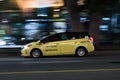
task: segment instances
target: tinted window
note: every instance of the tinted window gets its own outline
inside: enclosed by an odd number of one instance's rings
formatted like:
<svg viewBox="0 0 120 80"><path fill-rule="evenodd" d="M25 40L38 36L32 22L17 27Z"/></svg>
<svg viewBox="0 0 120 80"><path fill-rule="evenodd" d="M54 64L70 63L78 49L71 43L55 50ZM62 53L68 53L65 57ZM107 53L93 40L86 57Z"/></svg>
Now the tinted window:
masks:
<svg viewBox="0 0 120 80"><path fill-rule="evenodd" d="M61 34L60 37L61 40L66 40L77 39L78 37L79 36L74 34L68 33L64 33L66 34Z"/></svg>
<svg viewBox="0 0 120 80"><path fill-rule="evenodd" d="M43 43L48 42L59 41L59 35L54 35L50 36L40 41Z"/></svg>
<svg viewBox="0 0 120 80"><path fill-rule="evenodd" d="M71 33L72 38L79 39L81 37L76 33Z"/></svg>
<svg viewBox="0 0 120 80"><path fill-rule="evenodd" d="M90 35L86 33L87 34L78 34L79 38L85 38L86 36L90 37Z"/></svg>
<svg viewBox="0 0 120 80"><path fill-rule="evenodd" d="M61 40L66 40L70 39L70 36L67 34L61 34Z"/></svg>

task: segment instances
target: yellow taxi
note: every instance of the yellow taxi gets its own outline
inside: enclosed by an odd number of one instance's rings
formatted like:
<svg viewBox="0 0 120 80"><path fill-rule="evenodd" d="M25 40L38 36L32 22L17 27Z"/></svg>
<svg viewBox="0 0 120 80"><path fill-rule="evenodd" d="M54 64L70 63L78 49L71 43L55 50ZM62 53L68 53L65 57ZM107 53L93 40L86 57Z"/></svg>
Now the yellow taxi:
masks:
<svg viewBox="0 0 120 80"><path fill-rule="evenodd" d="M29 43L30 44L27 44L22 48L21 53L22 53L21 56L26 57L31 57L38 58L44 56L50 56L65 55L70 55L85 56L85 55L94 51L93 38L88 34L90 33L80 32L61 32L63 33L58 33L51 35L48 36L38 41Z"/></svg>

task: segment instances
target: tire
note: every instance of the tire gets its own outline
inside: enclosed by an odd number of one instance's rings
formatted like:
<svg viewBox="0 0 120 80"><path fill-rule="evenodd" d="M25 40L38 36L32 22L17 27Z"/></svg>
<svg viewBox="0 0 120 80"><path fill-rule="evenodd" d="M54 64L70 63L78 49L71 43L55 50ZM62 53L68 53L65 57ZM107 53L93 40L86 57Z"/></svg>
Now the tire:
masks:
<svg viewBox="0 0 120 80"><path fill-rule="evenodd" d="M80 57L85 56L87 54L87 50L84 48L81 47L76 50L76 55Z"/></svg>
<svg viewBox="0 0 120 80"><path fill-rule="evenodd" d="M37 49L33 49L31 53L31 57L36 58L38 58L42 56L42 55L41 51Z"/></svg>

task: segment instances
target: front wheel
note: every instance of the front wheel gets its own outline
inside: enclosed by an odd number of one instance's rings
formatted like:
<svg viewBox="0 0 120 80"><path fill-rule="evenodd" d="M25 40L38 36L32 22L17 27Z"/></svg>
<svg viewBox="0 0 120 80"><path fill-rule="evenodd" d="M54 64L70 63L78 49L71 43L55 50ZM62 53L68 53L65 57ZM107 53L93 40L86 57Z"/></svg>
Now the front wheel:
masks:
<svg viewBox="0 0 120 80"><path fill-rule="evenodd" d="M76 51L76 55L80 57L85 56L87 54L87 50L84 48L78 48Z"/></svg>
<svg viewBox="0 0 120 80"><path fill-rule="evenodd" d="M32 49L31 56L31 57L36 58L38 58L42 56L42 54L40 50L36 49L34 49L33 51Z"/></svg>

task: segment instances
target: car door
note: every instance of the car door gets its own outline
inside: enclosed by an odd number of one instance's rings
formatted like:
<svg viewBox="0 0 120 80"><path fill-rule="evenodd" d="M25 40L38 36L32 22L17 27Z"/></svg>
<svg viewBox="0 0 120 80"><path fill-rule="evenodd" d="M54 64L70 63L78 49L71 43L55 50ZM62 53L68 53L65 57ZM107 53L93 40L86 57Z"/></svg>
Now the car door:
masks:
<svg viewBox="0 0 120 80"><path fill-rule="evenodd" d="M43 51L42 49L43 52L43 55L49 55L47 56L54 55L60 55L60 48L59 43L59 39L58 35L54 35L52 36L51 36L47 38L46 38L45 42L42 46Z"/></svg>
<svg viewBox="0 0 120 80"><path fill-rule="evenodd" d="M68 54L74 54L76 42L77 42L75 38L71 36L69 35L71 34L69 34L65 33L67 34L63 34L59 35L62 37L60 37L61 39L59 45L59 46L61 49L61 54L65 55Z"/></svg>

